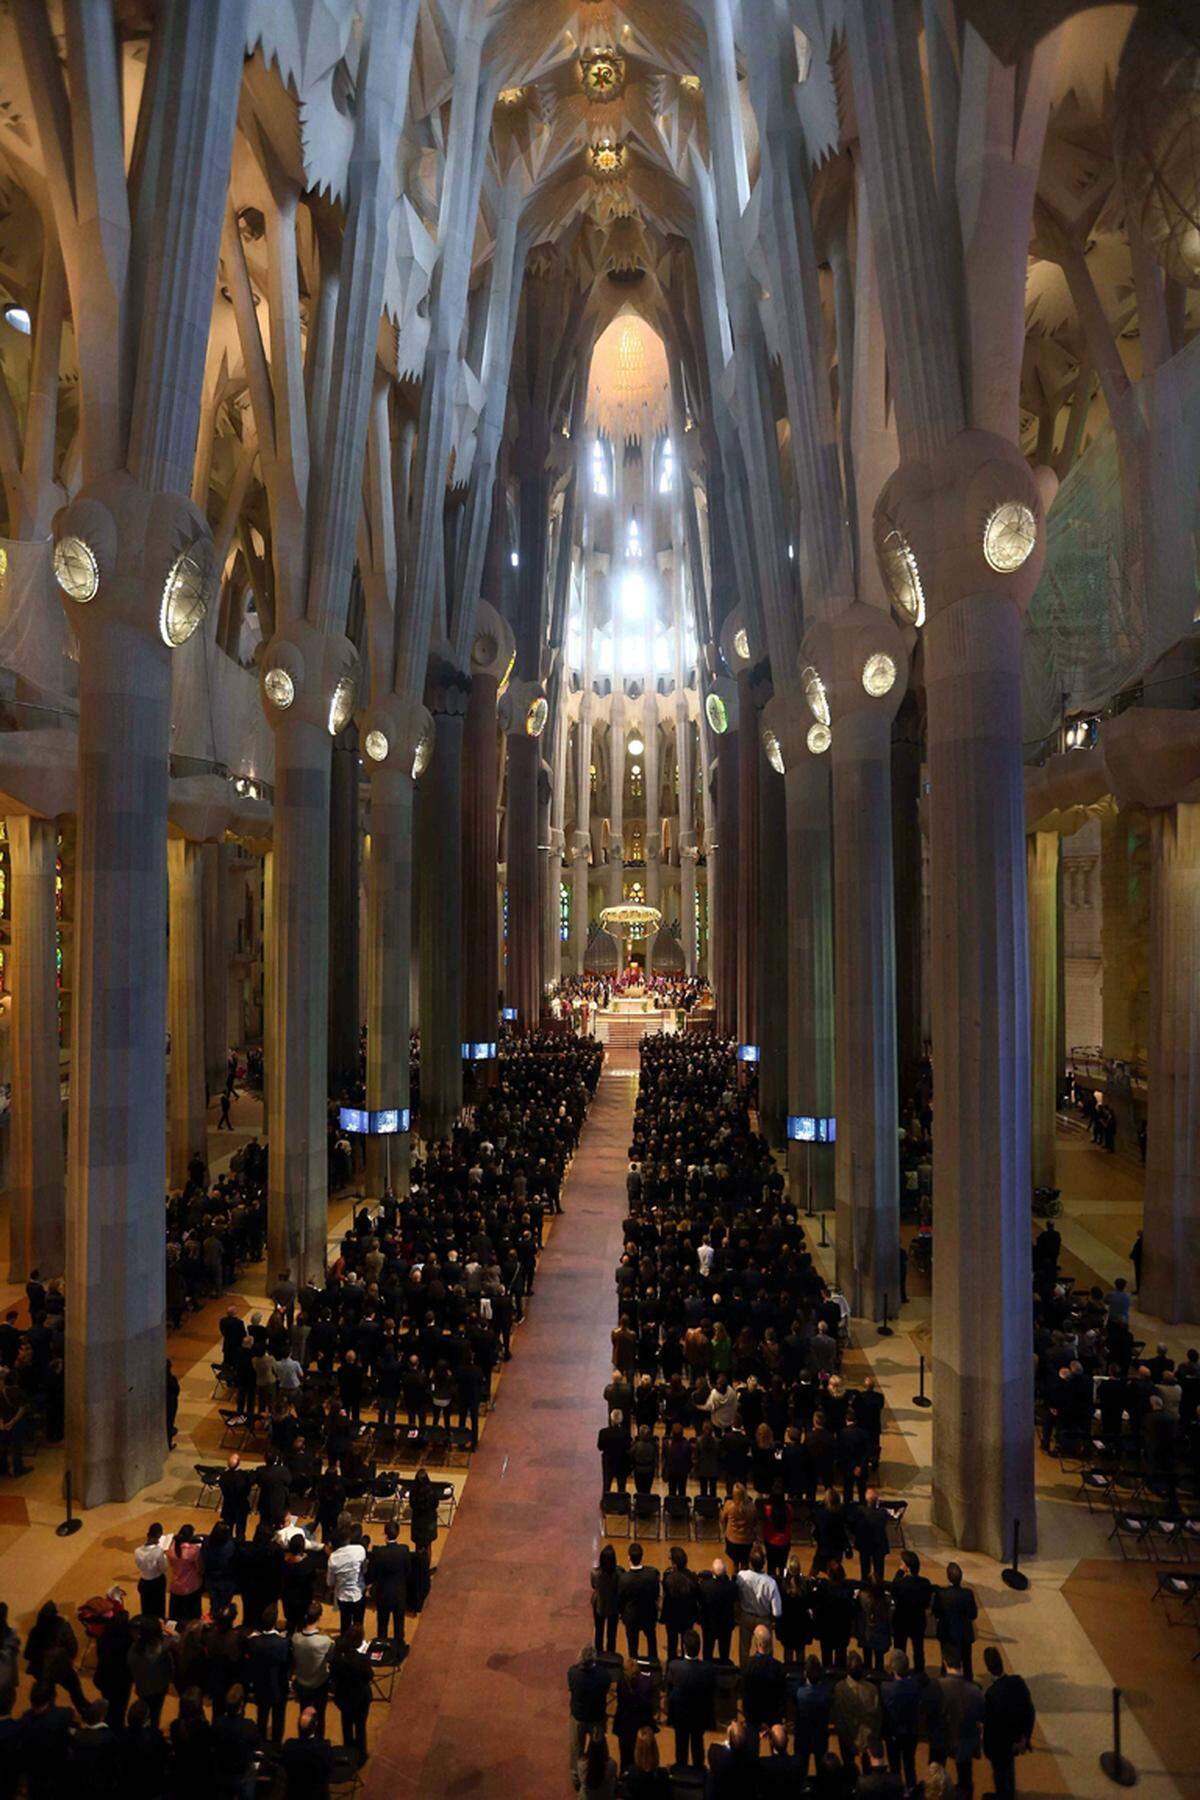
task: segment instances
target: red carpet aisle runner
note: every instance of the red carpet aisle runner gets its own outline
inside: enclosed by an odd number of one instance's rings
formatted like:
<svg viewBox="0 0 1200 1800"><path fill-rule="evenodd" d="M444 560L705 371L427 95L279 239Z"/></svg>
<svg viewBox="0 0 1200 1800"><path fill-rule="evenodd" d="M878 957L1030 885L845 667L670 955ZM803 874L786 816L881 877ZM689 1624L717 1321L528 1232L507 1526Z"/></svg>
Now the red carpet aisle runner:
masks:
<svg viewBox="0 0 1200 1800"><path fill-rule="evenodd" d="M611 1372L610 1339L614 1318L614 1273L622 1248L626 1165L635 1085L632 1077L603 1073L563 1196L565 1210L543 1255L532 1306L504 1375L497 1407L473 1461L462 1506L448 1535L421 1625L387 1713L372 1715L373 1746L364 1781L367 1799L548 1796L569 1793L567 1669L591 1635L589 1577L597 1544L600 1473L595 1441L603 1413L602 1391Z"/></svg>

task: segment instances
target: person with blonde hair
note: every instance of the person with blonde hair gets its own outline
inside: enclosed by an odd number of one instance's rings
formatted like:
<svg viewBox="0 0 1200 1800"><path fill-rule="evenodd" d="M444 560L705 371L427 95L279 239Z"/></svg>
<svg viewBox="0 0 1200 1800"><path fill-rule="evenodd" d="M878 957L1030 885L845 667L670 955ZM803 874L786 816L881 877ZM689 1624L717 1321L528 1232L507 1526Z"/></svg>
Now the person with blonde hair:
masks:
<svg viewBox="0 0 1200 1800"><path fill-rule="evenodd" d="M720 1522L725 1541L726 1555L738 1571L747 1566L757 1532L757 1509L744 1484L738 1481L721 1509Z"/></svg>
<svg viewBox="0 0 1200 1800"><path fill-rule="evenodd" d="M668 1800L671 1793L671 1778L667 1771L662 1768L654 1728L645 1724L638 1732L633 1755L632 1767L627 1774L625 1790L627 1800Z"/></svg>

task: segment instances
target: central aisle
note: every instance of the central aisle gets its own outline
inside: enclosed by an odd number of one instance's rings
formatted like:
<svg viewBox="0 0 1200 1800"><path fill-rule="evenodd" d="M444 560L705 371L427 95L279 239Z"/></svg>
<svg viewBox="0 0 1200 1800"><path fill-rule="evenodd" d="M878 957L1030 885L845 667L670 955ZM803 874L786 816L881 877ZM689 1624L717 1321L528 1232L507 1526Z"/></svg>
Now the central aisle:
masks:
<svg viewBox="0 0 1200 1800"><path fill-rule="evenodd" d="M519 1332L466 1486L464 1501L448 1535L419 1631L381 1726L372 1716L373 1752L366 1770L366 1796L542 1795L568 1791L566 1671L592 1633L588 1582L598 1544L600 1474L596 1438L603 1416L602 1392L610 1373L610 1334L614 1324L614 1273L622 1248L626 1164L635 1089L633 1073L608 1073L616 1058L609 1054L563 1195L564 1208L544 1252L528 1319Z"/></svg>

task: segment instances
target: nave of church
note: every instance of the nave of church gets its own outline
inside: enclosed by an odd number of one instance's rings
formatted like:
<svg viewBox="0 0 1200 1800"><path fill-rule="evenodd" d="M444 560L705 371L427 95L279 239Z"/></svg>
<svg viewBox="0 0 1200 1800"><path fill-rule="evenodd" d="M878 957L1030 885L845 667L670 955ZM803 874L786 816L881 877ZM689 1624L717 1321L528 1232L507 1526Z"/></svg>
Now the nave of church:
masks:
<svg viewBox="0 0 1200 1800"><path fill-rule="evenodd" d="M0 1794L391 1791L711 1795L1101 1791L1134 1770L1166 1796L1195 1788L1194 1657L1200 1637L1200 29L1188 6L1059 0L17 0L0 10L0 1448Z"/></svg>

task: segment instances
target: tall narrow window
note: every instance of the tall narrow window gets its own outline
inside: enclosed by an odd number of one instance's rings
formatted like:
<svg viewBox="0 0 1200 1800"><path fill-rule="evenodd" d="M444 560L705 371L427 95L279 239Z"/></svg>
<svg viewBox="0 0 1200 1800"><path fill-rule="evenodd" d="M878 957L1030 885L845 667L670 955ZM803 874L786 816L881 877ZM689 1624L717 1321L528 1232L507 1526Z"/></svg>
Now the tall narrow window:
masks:
<svg viewBox="0 0 1200 1800"><path fill-rule="evenodd" d="M570 891L567 884L560 882L560 910L559 917L561 941L565 942L569 941L571 918L571 900Z"/></svg>
<svg viewBox="0 0 1200 1800"><path fill-rule="evenodd" d="M673 490L675 483L675 460L672 440L668 437L664 442L662 452L658 490L660 494L667 494Z"/></svg>
<svg viewBox="0 0 1200 1800"><path fill-rule="evenodd" d="M592 444L592 477L594 494L601 497L608 497L608 475L606 454L602 440L598 437Z"/></svg>

